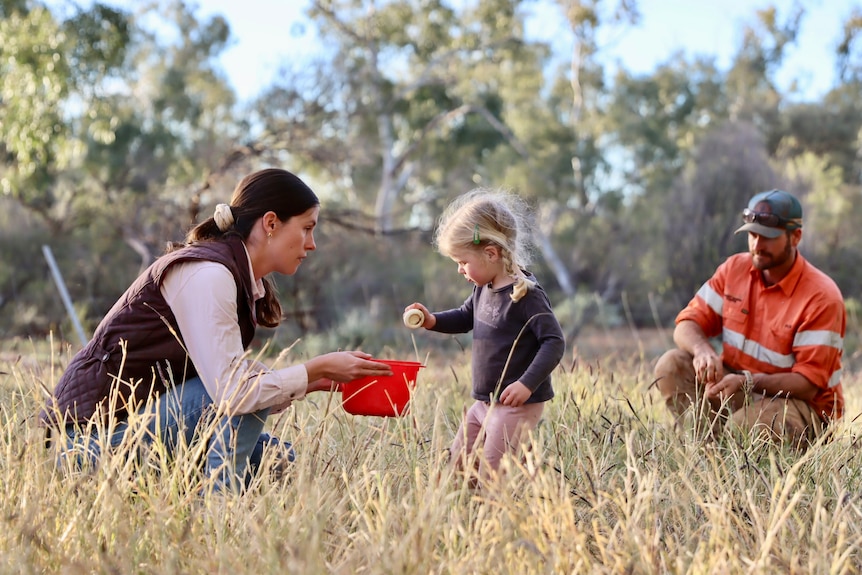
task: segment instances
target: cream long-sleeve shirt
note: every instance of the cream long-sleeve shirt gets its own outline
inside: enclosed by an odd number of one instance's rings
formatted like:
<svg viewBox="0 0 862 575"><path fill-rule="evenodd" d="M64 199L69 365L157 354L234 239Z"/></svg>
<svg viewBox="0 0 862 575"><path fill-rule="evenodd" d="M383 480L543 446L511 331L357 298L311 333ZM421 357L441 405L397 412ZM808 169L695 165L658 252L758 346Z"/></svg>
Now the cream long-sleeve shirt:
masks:
<svg viewBox="0 0 862 575"><path fill-rule="evenodd" d="M307 391L308 375L303 364L273 370L247 357L243 348L236 307L237 287L231 272L219 263L207 261L192 261L175 264L167 271L161 285L161 292L174 314L187 351L208 393L218 407L231 415L253 413L269 407L273 414L286 409L293 401L303 399ZM258 299L264 295L263 283L258 279L253 285L253 298Z"/></svg>

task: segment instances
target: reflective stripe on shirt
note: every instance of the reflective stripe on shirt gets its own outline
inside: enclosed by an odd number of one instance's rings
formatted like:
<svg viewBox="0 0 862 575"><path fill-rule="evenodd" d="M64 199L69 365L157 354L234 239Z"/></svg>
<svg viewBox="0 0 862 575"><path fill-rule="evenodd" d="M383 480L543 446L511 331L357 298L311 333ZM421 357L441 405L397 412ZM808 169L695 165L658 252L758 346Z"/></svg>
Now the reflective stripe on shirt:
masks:
<svg viewBox="0 0 862 575"><path fill-rule="evenodd" d="M793 345L795 347L810 345L820 345L832 347L843 351L843 339L841 335L835 332L824 330L812 330L797 333L794 338Z"/></svg>
<svg viewBox="0 0 862 575"><path fill-rule="evenodd" d="M714 291L708 282L702 285L696 295L701 297L716 314L720 316L723 310L723 299L721 295Z"/></svg>
<svg viewBox="0 0 862 575"><path fill-rule="evenodd" d="M792 368L795 362L795 356L792 354L782 354L768 349L754 340L745 340L743 335L724 327L722 335L724 345L730 346L740 350L747 355L759 361L766 363L782 370L788 369Z"/></svg>
<svg viewBox="0 0 862 575"><path fill-rule="evenodd" d="M797 252L797 262L779 283L764 285L761 272L753 267L750 253L740 253L728 258L700 288L686 307L677 315L676 322L695 321L708 338L722 337L722 360L733 370L749 370L755 373L793 372L801 375L820 389L810 403L825 417L840 417L843 411L843 391L840 383L846 324L846 311L842 295L832 279L809 263Z"/></svg>

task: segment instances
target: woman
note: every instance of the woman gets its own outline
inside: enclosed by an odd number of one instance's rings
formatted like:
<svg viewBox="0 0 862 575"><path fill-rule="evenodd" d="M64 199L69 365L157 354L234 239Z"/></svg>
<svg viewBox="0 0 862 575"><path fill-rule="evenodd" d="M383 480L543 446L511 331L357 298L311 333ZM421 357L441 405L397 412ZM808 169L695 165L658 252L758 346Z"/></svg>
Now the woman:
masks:
<svg viewBox="0 0 862 575"><path fill-rule="evenodd" d="M100 323L91 342L75 356L58 383L42 419L66 437L63 447L67 454L85 448L89 463L96 463L103 446L118 446L124 437L130 412L149 416L150 441L157 436L169 449L176 448L181 433L187 442L209 432L205 472L220 486L240 487L259 465L264 445L279 443L262 431L267 414L283 410L310 392L333 389L333 381L348 381L359 377L391 375L390 368L360 351L335 352L315 357L304 363L273 371L245 355L257 325L274 328L281 320L281 308L268 275L272 272L293 275L315 245L313 234L319 216L319 198L296 176L282 169L265 169L247 176L236 186L230 205L218 204L213 216L189 231L185 244L175 245L141 274Z"/></svg>

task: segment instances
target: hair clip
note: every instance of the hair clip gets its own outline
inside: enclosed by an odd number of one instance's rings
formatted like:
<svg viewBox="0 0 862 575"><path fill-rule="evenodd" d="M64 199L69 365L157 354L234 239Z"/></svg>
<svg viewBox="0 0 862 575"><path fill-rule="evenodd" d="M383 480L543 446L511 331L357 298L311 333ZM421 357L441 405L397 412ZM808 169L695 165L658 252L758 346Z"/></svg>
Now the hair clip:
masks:
<svg viewBox="0 0 862 575"><path fill-rule="evenodd" d="M477 223L474 228L473 238L472 243L476 245L480 244L480 243L479 227Z"/></svg>

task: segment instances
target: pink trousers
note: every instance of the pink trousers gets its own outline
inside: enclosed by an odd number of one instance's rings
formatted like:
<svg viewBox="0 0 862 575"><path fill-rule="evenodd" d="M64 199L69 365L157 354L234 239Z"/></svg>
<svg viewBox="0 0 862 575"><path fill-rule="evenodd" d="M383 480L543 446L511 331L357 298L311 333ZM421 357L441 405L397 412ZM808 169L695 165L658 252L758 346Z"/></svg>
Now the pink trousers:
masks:
<svg viewBox="0 0 862 575"><path fill-rule="evenodd" d="M487 477L490 469L496 471L499 467L501 460L506 453L518 454L521 442L527 434L537 426L544 409L544 402L525 404L518 407L505 406L498 403L490 404L477 400L466 413L450 448L451 460L460 469L478 466L479 477ZM481 449L481 456L472 459L478 449Z"/></svg>

